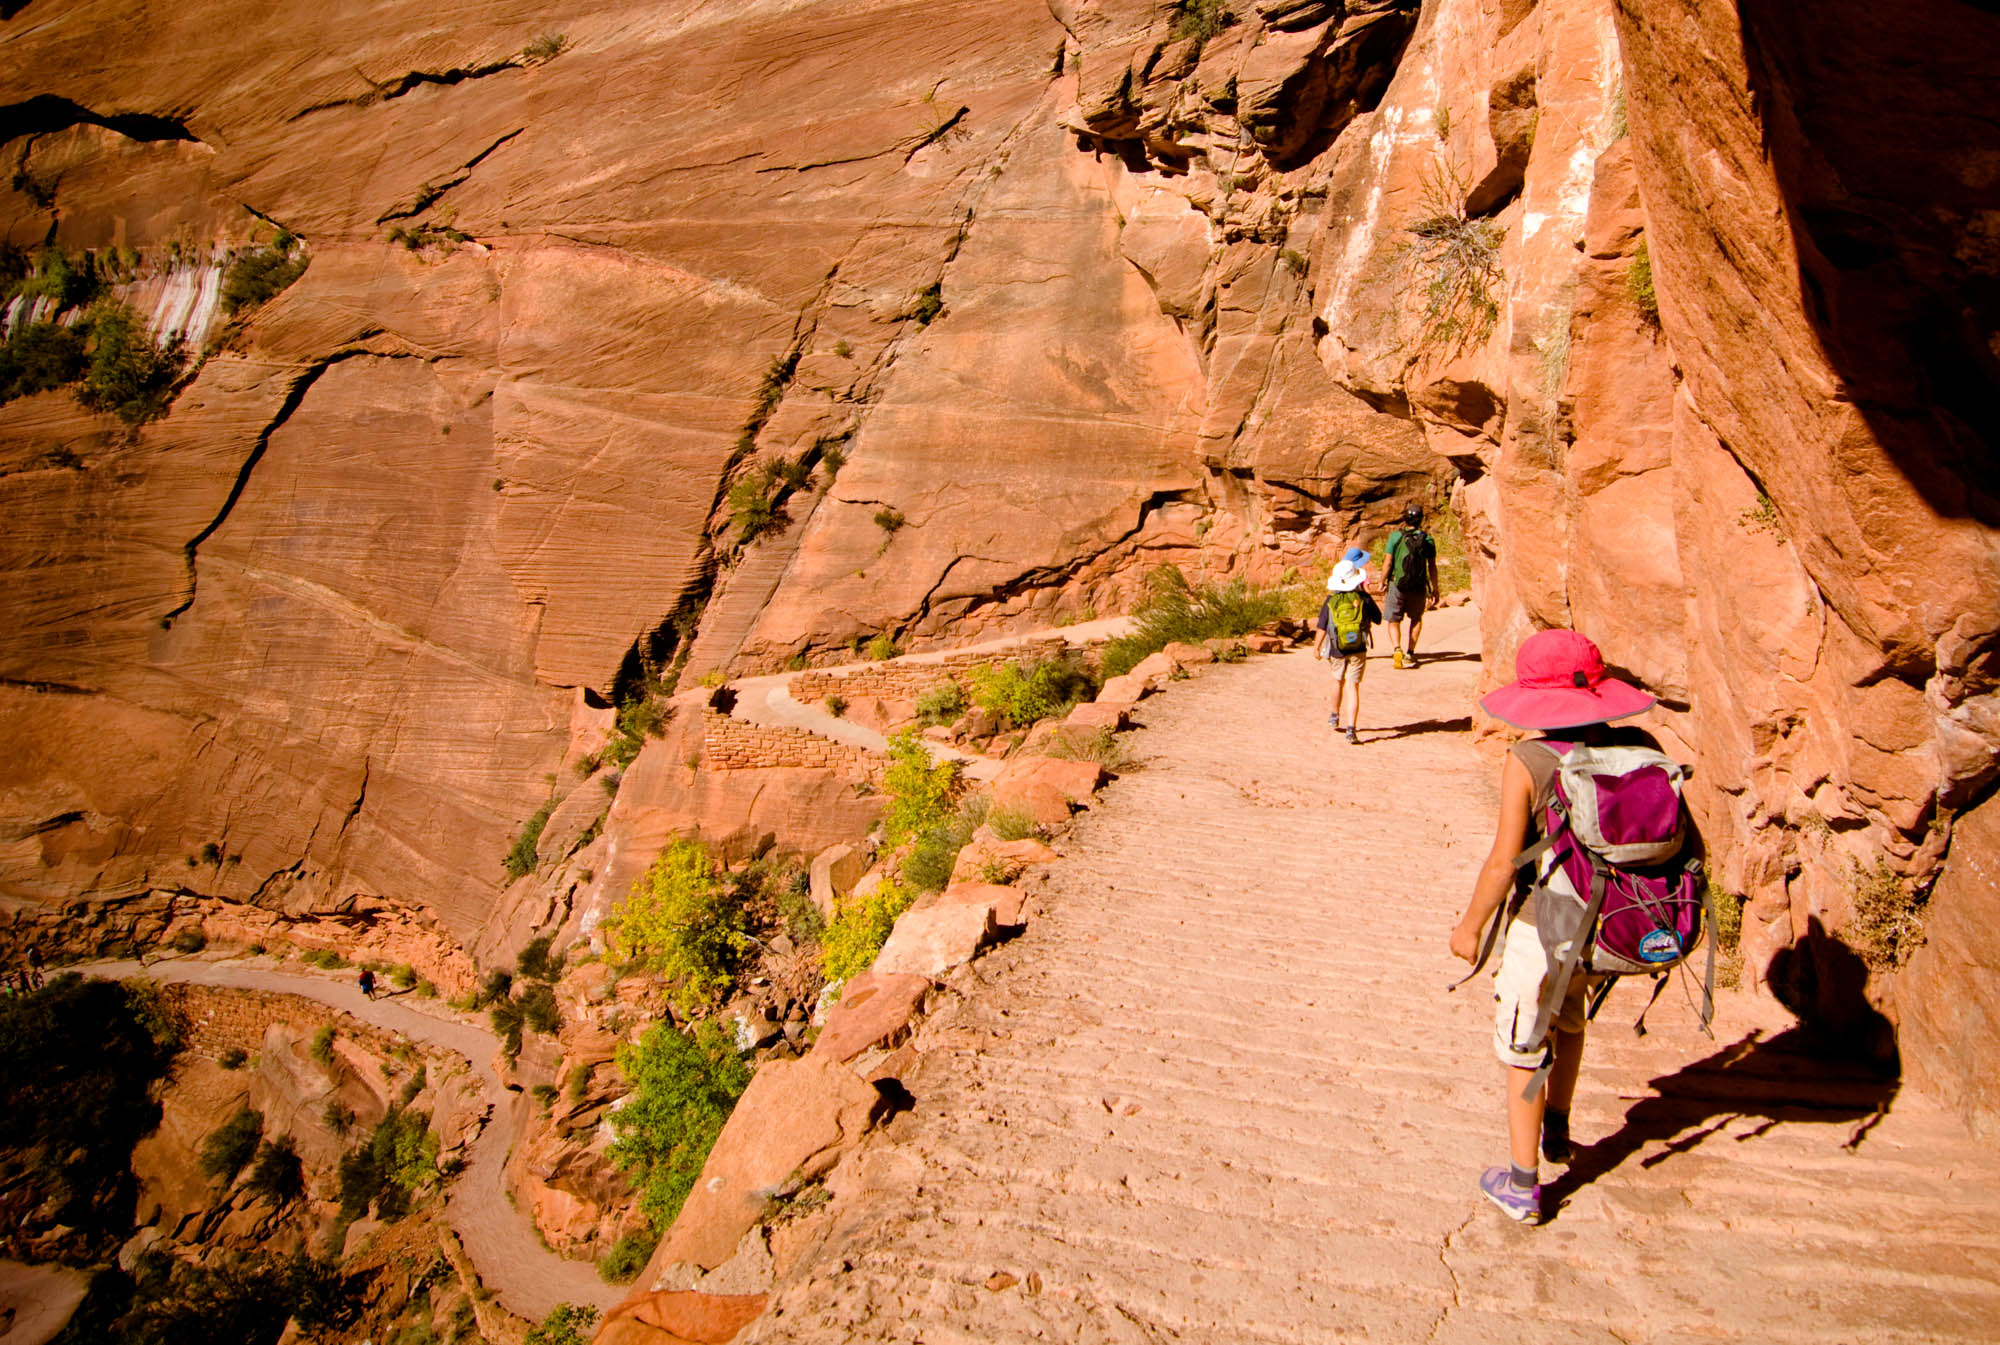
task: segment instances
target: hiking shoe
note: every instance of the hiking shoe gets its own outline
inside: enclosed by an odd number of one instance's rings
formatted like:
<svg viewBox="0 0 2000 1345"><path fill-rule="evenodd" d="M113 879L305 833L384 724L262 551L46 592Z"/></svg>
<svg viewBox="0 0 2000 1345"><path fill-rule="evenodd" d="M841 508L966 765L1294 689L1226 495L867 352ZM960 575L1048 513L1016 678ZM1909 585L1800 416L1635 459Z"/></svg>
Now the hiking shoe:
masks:
<svg viewBox="0 0 2000 1345"><path fill-rule="evenodd" d="M1346 739L1350 744L1358 744L1358 737L1356 728L1353 726L1348 726L1344 731Z"/></svg>
<svg viewBox="0 0 2000 1345"><path fill-rule="evenodd" d="M1419 659L1414 650L1407 652L1403 665L1406 668L1413 669L1419 666Z"/></svg>
<svg viewBox="0 0 2000 1345"><path fill-rule="evenodd" d="M1339 722L1337 715L1330 714L1327 723L1338 731L1343 727Z"/></svg>
<svg viewBox="0 0 2000 1345"><path fill-rule="evenodd" d="M1392 660L1394 669L1403 669L1410 665L1406 661L1406 657L1402 649L1396 648L1393 653Z"/></svg>
<svg viewBox="0 0 2000 1345"><path fill-rule="evenodd" d="M1539 1223L1541 1218L1540 1185L1525 1189L1515 1187L1509 1166L1503 1165L1487 1169L1480 1179L1480 1188L1484 1195L1510 1219L1531 1224Z"/></svg>

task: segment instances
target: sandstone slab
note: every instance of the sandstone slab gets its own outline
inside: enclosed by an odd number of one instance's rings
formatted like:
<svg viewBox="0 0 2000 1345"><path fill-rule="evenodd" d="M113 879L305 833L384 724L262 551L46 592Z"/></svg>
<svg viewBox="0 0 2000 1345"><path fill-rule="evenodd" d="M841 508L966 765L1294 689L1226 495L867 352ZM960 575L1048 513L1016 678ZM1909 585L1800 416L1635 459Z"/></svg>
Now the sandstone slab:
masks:
<svg viewBox="0 0 2000 1345"><path fill-rule="evenodd" d="M1104 768L1096 763L1043 757L1021 757L1010 760L993 784L995 807L1026 810L1040 826L1057 826L1067 820L1074 805L1087 799L1105 782Z"/></svg>
<svg viewBox="0 0 2000 1345"><path fill-rule="evenodd" d="M994 925L1001 928L1016 928L1024 923L1024 909L1027 894L1019 888L1000 884L954 882L941 893L940 902L946 904L976 904L988 906L993 914Z"/></svg>
<svg viewBox="0 0 2000 1345"><path fill-rule="evenodd" d="M878 1091L830 1058L808 1057L802 1060L770 1060L757 1071L716 1142L693 1189L653 1259L655 1267L682 1261L712 1270L733 1256L744 1234L759 1220L769 1195L794 1176L808 1179L832 1166L844 1147L860 1137L872 1122L881 1099Z"/></svg>
<svg viewBox="0 0 2000 1345"><path fill-rule="evenodd" d="M940 904L929 908L904 912L873 963L873 970L880 974L909 974L936 979L976 956L994 934L993 908L983 904Z"/></svg>
<svg viewBox="0 0 2000 1345"><path fill-rule="evenodd" d="M894 1047L906 1038L932 985L928 976L869 970L849 979L842 988L840 998L827 1015L826 1022L811 1052L844 1063L874 1047Z"/></svg>
<svg viewBox="0 0 2000 1345"><path fill-rule="evenodd" d="M1102 700L1082 703L1072 708L1064 723L1076 727L1117 731L1127 728L1130 721L1129 710L1122 704Z"/></svg>
<svg viewBox="0 0 2000 1345"><path fill-rule="evenodd" d="M862 845L842 842L821 851L814 857L809 870L810 895L824 918L832 919L837 902L853 892L855 885L868 870L869 854Z"/></svg>
<svg viewBox="0 0 2000 1345"><path fill-rule="evenodd" d="M684 1290L647 1292L627 1300L609 1313L594 1338L594 1345L727 1345L763 1313L767 1298L765 1294L725 1295Z"/></svg>

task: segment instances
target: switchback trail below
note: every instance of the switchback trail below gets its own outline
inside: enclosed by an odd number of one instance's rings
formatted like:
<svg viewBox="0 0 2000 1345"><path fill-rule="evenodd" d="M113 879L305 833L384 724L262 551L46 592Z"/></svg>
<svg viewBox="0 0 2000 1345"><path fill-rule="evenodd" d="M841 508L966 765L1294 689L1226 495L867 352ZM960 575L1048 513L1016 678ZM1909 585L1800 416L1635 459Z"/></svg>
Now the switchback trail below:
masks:
<svg viewBox="0 0 2000 1345"><path fill-rule="evenodd" d="M480 1277L510 1312L534 1322L564 1301L607 1308L621 1300L626 1287L604 1283L592 1263L566 1259L547 1249L526 1213L516 1210L504 1187L503 1167L521 1126L520 1096L503 1087L492 1065L499 1044L493 1034L435 1004L392 994L365 997L352 978L282 970L263 960L186 960L94 962L69 969L108 979L146 978L160 981L265 991L304 997L335 1007L379 1028L459 1054L469 1062L492 1106L488 1120L469 1148L463 1170L447 1185L447 1217Z"/></svg>
<svg viewBox="0 0 2000 1345"><path fill-rule="evenodd" d="M1368 670L1360 745L1348 746L1326 725L1327 668L1304 651L1208 668L1138 707L1142 729L1125 737L1141 762L1097 796L1034 897L1027 931L954 977L959 990L916 1034L919 1064L902 1075L916 1102L841 1166L827 1233L746 1339L766 1341L1471 1342L1890 1342L2000 1340L2000 1158L1926 1099L1804 1052L1785 1012L1766 998L1725 991L1713 1041L1699 1033L1679 984L1655 1007L1643 1040L1630 1031L1647 986L1621 984L1594 1026L1573 1122L1580 1150L1572 1170L1543 1169L1553 1221L1537 1228L1509 1223L1474 1188L1481 1169L1506 1155L1500 1070L1492 1054L1490 979L1445 992L1463 970L1446 945L1490 842L1499 761L1476 753L1468 727L1478 673L1476 613L1461 607L1432 615L1426 664L1397 672L1381 649Z"/></svg>

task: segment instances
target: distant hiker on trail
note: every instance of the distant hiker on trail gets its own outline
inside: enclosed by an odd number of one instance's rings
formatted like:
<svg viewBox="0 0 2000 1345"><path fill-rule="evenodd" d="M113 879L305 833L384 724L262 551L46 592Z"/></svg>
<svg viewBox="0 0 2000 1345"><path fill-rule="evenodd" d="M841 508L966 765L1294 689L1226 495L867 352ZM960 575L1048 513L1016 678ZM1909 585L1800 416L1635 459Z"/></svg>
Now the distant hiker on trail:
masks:
<svg viewBox="0 0 2000 1345"><path fill-rule="evenodd" d="M26 956L28 983L31 989L40 989L44 983L44 971L45 963L43 955L38 945L30 944Z"/></svg>
<svg viewBox="0 0 2000 1345"><path fill-rule="evenodd" d="M1435 542L1423 528L1424 510L1414 503L1404 511L1403 526L1389 536L1384 557L1384 607L1393 642L1393 666L1399 669L1418 667L1417 646L1425 613L1437 595L1439 586ZM1403 625L1407 619L1409 629L1406 654Z"/></svg>
<svg viewBox="0 0 2000 1345"><path fill-rule="evenodd" d="M1359 561L1366 560L1366 552L1354 547L1336 564L1326 583L1328 595L1314 623L1319 633L1314 652L1330 661L1333 680L1328 723L1338 731L1344 731L1348 743L1358 743L1358 717L1368 648L1373 644L1373 628L1382 618L1381 610L1365 590L1367 576ZM1342 724L1343 699L1351 682L1352 696L1346 724Z"/></svg>
<svg viewBox="0 0 2000 1345"><path fill-rule="evenodd" d="M1544 733L1516 744L1503 764L1496 836L1464 916L1450 934L1450 951L1479 971L1497 944L1503 951L1496 979L1494 1048L1504 1067L1510 1162L1484 1171L1479 1188L1509 1218L1536 1224L1542 1217L1539 1159L1566 1166L1574 1155L1568 1126L1589 1017L1617 974L1654 973L1656 998L1668 969L1682 963L1700 940L1704 910L1699 848L1679 795L1684 769L1667 759L1644 731L1608 727L1653 706L1654 697L1606 674L1600 652L1588 638L1570 630L1548 630L1529 637L1515 656L1517 679L1482 698L1483 709L1506 723Z"/></svg>
<svg viewBox="0 0 2000 1345"><path fill-rule="evenodd" d="M359 972L358 983L363 995L372 1000L375 988L375 977L372 969L364 968Z"/></svg>

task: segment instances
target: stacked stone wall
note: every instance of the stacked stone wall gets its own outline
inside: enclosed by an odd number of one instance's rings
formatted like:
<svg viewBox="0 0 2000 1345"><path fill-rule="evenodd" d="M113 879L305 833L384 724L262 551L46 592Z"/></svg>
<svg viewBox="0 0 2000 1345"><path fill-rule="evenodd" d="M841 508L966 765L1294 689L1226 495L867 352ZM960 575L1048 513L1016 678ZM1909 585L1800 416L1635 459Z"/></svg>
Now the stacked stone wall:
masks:
<svg viewBox="0 0 2000 1345"><path fill-rule="evenodd" d="M811 670L795 675L788 684L791 696L802 703L817 702L834 693L853 701L859 698L912 701L944 680L955 681L962 690L970 691L970 672L977 667L1021 660L1031 661L1052 657L1064 650L1065 641L1056 635L1003 650L959 653L923 662L892 661L837 670Z"/></svg>
<svg viewBox="0 0 2000 1345"><path fill-rule="evenodd" d="M779 768L826 768L853 780L879 781L887 761L863 748L825 738L804 729L786 725L755 724L711 711L704 711L702 769L724 771Z"/></svg>

